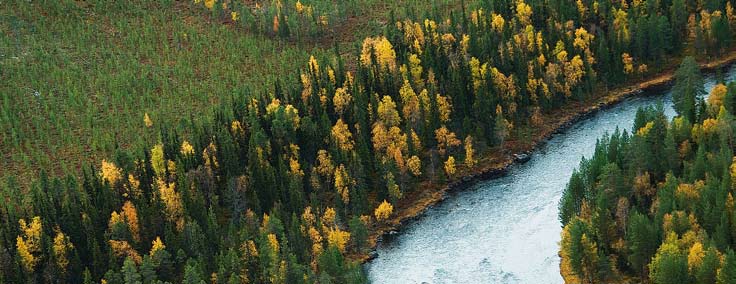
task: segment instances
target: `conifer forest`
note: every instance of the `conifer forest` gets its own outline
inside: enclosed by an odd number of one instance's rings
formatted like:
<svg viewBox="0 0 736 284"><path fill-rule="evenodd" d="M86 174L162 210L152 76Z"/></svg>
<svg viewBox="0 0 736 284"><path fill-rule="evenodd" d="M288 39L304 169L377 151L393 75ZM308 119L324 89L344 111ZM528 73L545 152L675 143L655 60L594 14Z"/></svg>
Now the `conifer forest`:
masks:
<svg viewBox="0 0 736 284"><path fill-rule="evenodd" d="M119 0L9 0L0 4L0 283L199 284L306 283L563 283L736 284L736 36L736 0Z"/></svg>

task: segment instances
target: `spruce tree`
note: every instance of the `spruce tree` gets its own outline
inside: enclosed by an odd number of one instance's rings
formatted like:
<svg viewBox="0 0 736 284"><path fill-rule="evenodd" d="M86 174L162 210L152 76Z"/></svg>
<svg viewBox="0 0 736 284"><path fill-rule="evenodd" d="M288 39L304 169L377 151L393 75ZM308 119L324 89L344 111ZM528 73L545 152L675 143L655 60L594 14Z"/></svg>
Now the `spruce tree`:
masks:
<svg viewBox="0 0 736 284"><path fill-rule="evenodd" d="M695 121L697 112L696 103L699 98L706 94L704 87L704 81L697 63L693 57L687 56L682 62L675 74L675 84L672 90L672 94L675 108L678 114L684 117L689 121Z"/></svg>

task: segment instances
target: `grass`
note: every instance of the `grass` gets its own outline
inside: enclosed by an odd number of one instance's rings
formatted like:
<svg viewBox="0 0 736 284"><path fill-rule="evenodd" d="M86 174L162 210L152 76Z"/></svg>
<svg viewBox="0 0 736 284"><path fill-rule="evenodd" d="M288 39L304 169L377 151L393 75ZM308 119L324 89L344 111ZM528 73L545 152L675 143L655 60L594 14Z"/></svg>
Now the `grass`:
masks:
<svg viewBox="0 0 736 284"><path fill-rule="evenodd" d="M111 156L118 146L134 150L155 139L160 125L178 125L182 119L204 119L211 114L210 107L228 100L231 93L246 88L258 92L268 92L276 81L296 82L298 72L310 55L323 56L330 54L335 42L339 44L344 57L350 62L364 37L380 34L394 10L396 18L432 12L434 6L440 14L459 9L460 0L351 1L343 2L315 0L310 3L326 11L332 4L335 22L326 33L311 39L281 39L276 36L255 32L207 11L201 4L197 5L189 1L11 1L0 9L0 137L0 178L15 176L22 185L28 185L40 168L57 175L78 174L82 165ZM142 117L147 113L155 124L147 128Z"/></svg>
<svg viewBox="0 0 736 284"><path fill-rule="evenodd" d="M291 80L299 71L293 62L306 62L310 53L322 53L319 49L311 50L256 35L247 34L208 19L184 3L166 6L155 1L139 3L112 4L65 1L57 4L20 2L12 9L0 9L0 97L0 124L1 174L26 177L40 168L51 169L57 173L72 172L85 161L102 158L112 153L117 143L124 147L134 146L154 137L155 129L162 123L174 124L182 118L207 116L211 106L226 100L233 91L246 86L257 91L271 88L276 79ZM146 112L152 119L155 125L149 130L142 119Z"/></svg>

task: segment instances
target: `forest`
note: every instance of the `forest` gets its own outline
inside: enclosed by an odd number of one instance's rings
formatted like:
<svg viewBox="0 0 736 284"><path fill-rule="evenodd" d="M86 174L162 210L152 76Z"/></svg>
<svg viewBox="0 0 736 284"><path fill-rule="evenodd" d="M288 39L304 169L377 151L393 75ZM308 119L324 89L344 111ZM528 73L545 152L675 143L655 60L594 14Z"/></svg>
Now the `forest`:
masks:
<svg viewBox="0 0 736 284"><path fill-rule="evenodd" d="M602 139L597 151L572 178L560 204L562 271L568 283L589 283L631 277L662 283L734 283L736 257L730 247L736 232L731 176L736 85L718 86L704 103L697 59L717 58L732 51L736 17L731 0L609 1L520 0L437 2L426 8L416 3L401 14L390 13L378 30L351 44L337 43L335 30L366 12L359 1L257 1L196 0L153 4L136 1L78 3L74 1L23 3L19 13L1 12L12 24L0 24L3 35L0 51L14 56L0 58L0 78L15 82L3 87L0 117L3 180L0 216L0 283L366 283L361 261L375 243L375 232L394 220L400 202L408 203L423 190L444 186L480 166L485 156L510 154L508 148L531 135L566 106L581 103L676 67L675 102L679 116L669 123L660 109L641 110L631 135L624 131ZM58 21L70 30L88 30L106 9L145 19L144 34L167 43L160 47L132 37L99 48L115 59L105 66L124 66L105 70L86 62L38 63L47 56L66 56L72 39L48 49L28 50L36 25L53 26L55 16L69 14L79 21ZM253 51L262 39L276 49L328 40L328 48L278 66L292 69L272 78L242 78L242 74L271 68L239 52ZM188 9L187 22L204 17L222 39L231 39L228 34L249 34L258 39L209 42L197 33L211 31L204 28L160 35L150 28L176 14L152 19L145 5L167 10ZM35 88L28 81L62 97L50 102L38 91L27 101L12 95ZM50 153L66 154L64 144L80 155L60 169ZM139 52L121 55L116 50L139 45L143 52L163 53L167 56L138 58ZM206 51L230 44L235 48L200 57L185 50ZM125 114L106 121L104 111L121 105ZM81 142L70 138L85 130L101 136ZM164 108L154 117L135 104L137 93L148 109ZM176 84L177 76L214 85ZM55 114L49 119L34 117L30 108ZM50 150L37 150L32 139L56 146ZM187 106L186 93L195 93L192 101L212 108ZM177 65L193 59L207 70ZM72 71L86 72L88 67L95 71L76 81ZM114 34L131 26L106 26ZM231 67L228 59L253 65ZM94 105L92 112L68 112ZM53 135L37 134L54 127ZM229 82L215 82L218 75Z"/></svg>
<svg viewBox="0 0 736 284"><path fill-rule="evenodd" d="M594 156L581 161L579 169L571 177L560 204L560 220L564 226L560 251L562 258L561 271L567 283L593 283L619 280L634 277L640 281L660 284L667 283L734 283L736 279L736 255L733 250L736 239L736 214L733 195L736 188L736 164L733 135L736 124L733 117L736 104L736 82L721 82L712 89L707 100L703 100L702 76L693 58L687 57L676 72L676 82L673 89L674 106L678 116L669 121L662 107L639 109L631 131L621 130L599 139Z"/></svg>

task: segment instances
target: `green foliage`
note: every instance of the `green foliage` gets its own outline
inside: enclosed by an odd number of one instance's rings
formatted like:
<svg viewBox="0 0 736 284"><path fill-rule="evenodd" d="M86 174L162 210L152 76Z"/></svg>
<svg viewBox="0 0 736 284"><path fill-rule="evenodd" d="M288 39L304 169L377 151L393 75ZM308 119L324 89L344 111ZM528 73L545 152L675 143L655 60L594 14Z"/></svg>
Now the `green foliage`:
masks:
<svg viewBox="0 0 736 284"><path fill-rule="evenodd" d="M624 2L581 3L589 12L577 13L576 4L563 1L546 6L536 2L474 1L456 12L456 2L434 3L432 13L412 12L412 7L428 9L426 1L393 2L371 1L339 3L318 0L301 3L314 8L311 19L297 11L296 1L276 1L256 9L237 1L204 0L196 3L163 2L33 2L0 11L0 29L10 37L0 37L0 75L5 83L0 90L0 147L7 158L0 167L12 170L3 185L0 215L0 276L4 282L37 283L48 273L62 282L155 283L249 282L255 283L363 283L367 281L352 256L364 254L369 236L387 222L395 221L394 204L437 182L459 178L464 168L451 157L463 157L460 137L471 136L481 155L525 140L521 134L541 127L562 108L601 95L603 90L669 66L646 67L687 51L686 45L668 44L668 37L685 39L687 20L665 6L624 7ZM601 140L593 158L583 161L560 202L560 220L570 225L570 251L572 271L587 282L607 280L612 272L633 270L623 264L631 251L645 251L632 257L642 267L655 245L638 239L671 231L681 234L698 229L713 238L719 253L730 246L733 211L726 215L728 195L717 193L725 188L732 146L722 125L732 123L728 116L716 117L702 103L698 106L697 68L689 60L680 73L683 112L694 114L674 130L658 108L643 113L634 134L616 133ZM305 34L350 34L352 15L380 18L383 5L408 7L380 28L384 35L373 34L355 46L356 53L340 53L341 48L354 42L336 42L334 50L319 47L328 37L303 42ZM17 220L37 217L44 223L38 247L11 246L22 233ZM73 253L56 254L48 239L58 230L69 237ZM58 274L53 263L35 259L68 254L69 270ZM710 267L688 277L710 281L713 277ZM670 271L671 255L663 254L661 271ZM639 216L630 221L628 212L656 212L656 216ZM712 50L720 42L703 37L701 44ZM48 169L35 179L26 178L35 167ZM674 175L664 190L657 190L662 178ZM135 218L119 212L135 207ZM733 111L733 94L723 100ZM317 45L308 61L305 49ZM692 12L698 8L676 0ZM626 236L628 227L639 236ZM638 176L640 188L631 190ZM272 40L253 33L282 38Z"/></svg>
<svg viewBox="0 0 736 284"><path fill-rule="evenodd" d="M131 258L126 258L122 268L122 272L125 284L142 284L142 278L138 271L136 265Z"/></svg>
<svg viewBox="0 0 736 284"><path fill-rule="evenodd" d="M182 284L204 284L206 283L200 269L197 261L190 259L184 269Z"/></svg>
<svg viewBox="0 0 736 284"><path fill-rule="evenodd" d="M563 264L569 263L571 270L576 276L589 282L593 280L584 268L586 246L590 252L594 247L602 256L598 260L617 259L612 269L599 266L593 269L600 275L607 275L611 279L632 276L655 283L717 283L719 278L729 279L732 268L725 266L734 245L733 225L734 207L732 174L736 171L731 134L735 123L725 108L717 114L705 105L695 112L696 97L704 93L703 80L692 58L687 58L678 72L674 95L679 97L675 101L680 116L667 123L662 105L638 110L631 137L615 133L600 140L592 157L581 162L580 169L576 170L563 194L560 205L560 218L564 227L562 248ZM689 106L677 105L682 96L688 97ZM582 236L589 236L593 243L585 245Z"/></svg>
<svg viewBox="0 0 736 284"><path fill-rule="evenodd" d="M717 278L718 278L716 283L720 284L731 283L736 283L736 256L732 250L729 250L727 254L724 262L722 268L718 274Z"/></svg>
<svg viewBox="0 0 736 284"><path fill-rule="evenodd" d="M356 246L356 251L362 251L367 248L367 244L368 232L366 226L362 220L358 216L354 216L349 222L349 226L351 234L351 238L352 238Z"/></svg>
<svg viewBox="0 0 736 284"><path fill-rule="evenodd" d="M684 284L689 282L687 257L675 247L678 245L665 242L654 257L649 265L650 272L650 276L654 283L659 284Z"/></svg>
<svg viewBox="0 0 736 284"><path fill-rule="evenodd" d="M701 284L712 283L716 283L717 272L720 267L720 261L718 253L715 249L711 247L707 250L700 266L695 273L696 283Z"/></svg>
<svg viewBox="0 0 736 284"><path fill-rule="evenodd" d="M675 109L677 113L687 119L688 121L695 122L697 118L697 106L698 98L706 94L703 84L704 82L697 63L693 57L687 56L682 62L675 74L675 84L672 90Z"/></svg>
<svg viewBox="0 0 736 284"><path fill-rule="evenodd" d="M563 191L562 198L559 204L559 219L562 224L567 224L580 210L581 203L584 197L585 185L582 179L582 174L576 171L572 175L570 180L565 190Z"/></svg>
<svg viewBox="0 0 736 284"><path fill-rule="evenodd" d="M26 188L41 168L60 174L74 171L101 156L112 157L118 146L134 149L157 139L157 130L163 125L175 126L196 116L208 117L212 105L230 102L230 94L247 87L261 91L283 77L295 76L298 72L291 63L307 60L310 48L285 44L255 35L237 32L200 16L199 12L172 1L129 1L112 4L101 1L85 4L69 0L19 3L11 9L0 9L0 30L8 36L0 37L0 77L4 83L0 89L0 151L4 157L0 163L3 178L9 175L19 177ZM144 124L144 112L154 120L151 128ZM321 48L313 53L326 53Z"/></svg>
<svg viewBox="0 0 736 284"><path fill-rule="evenodd" d="M657 250L660 244L660 235L651 221L647 216L634 211L629 217L629 222L626 237L626 242L628 246L629 254L628 259L633 269L639 273L639 275L645 275L647 265Z"/></svg>
<svg viewBox="0 0 736 284"><path fill-rule="evenodd" d="M596 273L598 262L598 254L597 249L591 238L593 237L592 230L584 223L578 219L575 219L571 224L570 230L571 244L570 251L569 253L573 271L575 273L582 278L592 282L593 277Z"/></svg>

